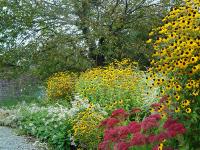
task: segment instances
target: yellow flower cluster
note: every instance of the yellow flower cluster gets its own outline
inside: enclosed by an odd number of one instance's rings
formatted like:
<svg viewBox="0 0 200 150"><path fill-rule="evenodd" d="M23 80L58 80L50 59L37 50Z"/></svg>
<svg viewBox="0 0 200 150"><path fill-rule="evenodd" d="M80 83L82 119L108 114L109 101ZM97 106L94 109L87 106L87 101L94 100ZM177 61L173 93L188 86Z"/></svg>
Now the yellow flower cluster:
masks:
<svg viewBox="0 0 200 150"><path fill-rule="evenodd" d="M76 91L82 95L86 97L91 101L95 103L97 102L102 105L107 105L108 109L112 109L112 106L116 106L115 108L119 105L121 108L123 103L125 105L130 104L130 107L139 106L142 102L141 98L141 94L142 86L139 85L141 80L139 80L143 77L144 73L143 72L138 70L137 67L137 63L133 62L132 63L129 59L125 59L121 61L116 61L107 66L103 68L95 68L88 70L80 75L79 81L77 82L76 87Z"/></svg>
<svg viewBox="0 0 200 150"><path fill-rule="evenodd" d="M80 142L81 146L81 147L90 148L96 148L100 139L100 128L99 130L98 126L103 119L104 119L104 115L102 111L99 111L95 105L91 103L90 102L90 106L86 109L83 111L79 112L75 118L73 118L73 122L72 120L74 135L73 133L74 138L78 140ZM86 144L87 144L87 146L83 145Z"/></svg>
<svg viewBox="0 0 200 150"><path fill-rule="evenodd" d="M55 73L55 74L48 78L47 83L47 94L49 98L62 98L68 95L69 94L71 94L74 88L75 84L76 75L72 73L62 72L58 72L60 73Z"/></svg>
<svg viewBox="0 0 200 150"><path fill-rule="evenodd" d="M154 30L149 34L152 38L147 41L147 43L154 42L154 47L155 51L153 55L155 59L151 61L153 67L149 69L151 76L150 78L153 82L151 86L161 86L161 90L160 95L162 97L167 94L168 98L163 109L158 111L165 110L170 107L174 109L175 112L179 112L182 110L188 113L193 112L191 108L196 106L191 103L198 99L197 98L199 94L199 90L200 80L199 78L200 64L200 15L199 11L200 1L198 0L185 0L182 6L177 8L176 7L171 10L167 16L163 19L164 25ZM163 78L156 76L155 72L158 72ZM158 35L156 40L154 35Z"/></svg>

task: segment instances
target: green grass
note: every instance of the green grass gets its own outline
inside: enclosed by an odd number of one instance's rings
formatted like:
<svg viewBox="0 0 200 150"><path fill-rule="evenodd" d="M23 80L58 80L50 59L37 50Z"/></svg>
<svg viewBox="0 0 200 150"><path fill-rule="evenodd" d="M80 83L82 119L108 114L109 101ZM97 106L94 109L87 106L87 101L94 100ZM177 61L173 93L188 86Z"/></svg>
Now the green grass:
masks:
<svg viewBox="0 0 200 150"><path fill-rule="evenodd" d="M23 102L24 101L27 103L37 102L39 101L33 98L18 98L14 99L8 99L0 100L0 107L9 107L7 108L12 107L18 104Z"/></svg>
<svg viewBox="0 0 200 150"><path fill-rule="evenodd" d="M58 104L62 105L66 107L70 107L70 101L73 99L58 99L54 100L46 99L39 99L32 97L22 97L20 98L12 99L8 99L0 100L0 108L3 107L11 108L11 107L15 106L20 103L24 102L28 104L35 103L40 104L38 105L44 106L53 105L57 103Z"/></svg>
<svg viewBox="0 0 200 150"><path fill-rule="evenodd" d="M11 107L17 104L19 102L16 100L6 99L4 100L0 100L0 107Z"/></svg>

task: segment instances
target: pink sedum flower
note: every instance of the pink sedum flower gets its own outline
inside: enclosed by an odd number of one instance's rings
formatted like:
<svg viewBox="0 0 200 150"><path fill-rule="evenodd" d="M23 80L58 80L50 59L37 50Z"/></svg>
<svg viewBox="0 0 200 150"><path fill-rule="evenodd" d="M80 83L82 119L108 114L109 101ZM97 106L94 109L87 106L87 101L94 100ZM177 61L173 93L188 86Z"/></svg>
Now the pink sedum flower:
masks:
<svg viewBox="0 0 200 150"><path fill-rule="evenodd" d="M128 150L130 146L130 144L122 141L123 142L116 143L114 146L114 150Z"/></svg>
<svg viewBox="0 0 200 150"><path fill-rule="evenodd" d="M118 119L114 118L110 118L103 120L100 125L100 127L112 128L113 127L117 125L120 121Z"/></svg>
<svg viewBox="0 0 200 150"><path fill-rule="evenodd" d="M128 126L129 129L131 133L136 133L141 131L141 124L137 122L133 121L134 122L130 122Z"/></svg>
<svg viewBox="0 0 200 150"><path fill-rule="evenodd" d="M142 134L138 132L139 133L135 133L131 141L131 145L134 146L138 146L146 144L148 142L146 137Z"/></svg>
<svg viewBox="0 0 200 150"><path fill-rule="evenodd" d="M118 109L114 111L113 111L111 115L111 117L116 118L122 120L120 119L124 119L128 117L128 113L123 109Z"/></svg>

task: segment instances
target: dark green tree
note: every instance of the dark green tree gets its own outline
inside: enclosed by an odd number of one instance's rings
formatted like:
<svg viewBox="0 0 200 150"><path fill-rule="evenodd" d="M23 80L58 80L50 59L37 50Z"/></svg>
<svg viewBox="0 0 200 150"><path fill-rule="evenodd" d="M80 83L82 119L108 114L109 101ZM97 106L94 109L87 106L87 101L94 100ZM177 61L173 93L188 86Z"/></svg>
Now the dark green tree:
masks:
<svg viewBox="0 0 200 150"><path fill-rule="evenodd" d="M54 72L68 70L83 70L91 66L102 65L110 62L114 59L120 59L128 57L140 62L144 66L148 66L148 58L151 53L148 46L145 43L148 37L148 33L152 27L158 26L160 24L160 20L167 11L168 1L163 2L144 0L57 0L53 0L49 1L45 0L2 0L0 4L0 17L1 21L0 28L0 62L1 66L11 70L18 68L16 72L31 71L45 77Z"/></svg>

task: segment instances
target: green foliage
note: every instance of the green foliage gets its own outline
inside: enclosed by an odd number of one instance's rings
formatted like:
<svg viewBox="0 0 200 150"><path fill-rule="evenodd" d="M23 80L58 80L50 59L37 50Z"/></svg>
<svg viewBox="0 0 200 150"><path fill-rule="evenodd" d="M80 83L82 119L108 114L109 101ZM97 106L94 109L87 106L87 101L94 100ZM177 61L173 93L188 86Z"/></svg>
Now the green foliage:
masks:
<svg viewBox="0 0 200 150"><path fill-rule="evenodd" d="M61 105L57 104L46 105L42 104L18 104L17 106L7 109L9 108L0 108L0 124L2 125L14 127L21 130L19 131L23 134L34 136L42 141L47 143L55 149L62 150L69 149L71 140L70 141L71 136L70 133L71 127L72 129L71 123L69 120L69 109Z"/></svg>
<svg viewBox="0 0 200 150"><path fill-rule="evenodd" d="M107 66L103 68L94 68L82 73L79 78L76 84L76 92L80 93L83 96L87 97L91 102L101 104L99 105L104 106L108 110L112 110L116 108L120 108L122 107L128 110L135 107L142 107L142 109L148 109L152 103L154 99L150 100L144 92L148 92L155 96L157 92L155 88L148 91L145 91L148 89L146 84L148 81L144 72L143 71L139 71L137 67L137 63L131 61L125 58L122 62L116 61Z"/></svg>
<svg viewBox="0 0 200 150"><path fill-rule="evenodd" d="M27 103L37 103L40 101L30 98L29 98L25 100L23 99L8 99L0 100L0 108L3 107L5 107L10 108L15 106L19 104L24 102Z"/></svg>
<svg viewBox="0 0 200 150"><path fill-rule="evenodd" d="M49 144L53 145L53 147L59 150L62 150L70 147L70 141L68 135L69 134L68 132L71 127L71 126L68 120L63 121L63 120L58 121L55 117L51 118L53 116L49 116L47 111L43 111L34 113L32 113L30 117L30 113L26 111L22 112L23 118L20 122L20 125L23 131L36 137L43 141L48 141Z"/></svg>
<svg viewBox="0 0 200 150"><path fill-rule="evenodd" d="M120 59L128 57L137 60L143 68L149 65L148 58L151 52L146 51L148 48L145 43L148 33L151 28L160 24L159 22L162 15L166 11L163 7L161 3L153 3L142 0L118 1L114 2L110 0L102 1L94 0L96 1L88 0L76 1L72 0L51 2L43 1L26 1L22 0L19 2L3 0L0 5L1 9L1 16L2 24L0 27L1 32L0 43L1 46L0 51L0 64L9 68L9 72L13 74L18 73L19 69L22 72L27 70L34 73L43 78L47 77L51 74L56 72L70 70L77 71L84 70L92 65L102 65L113 61L113 59ZM3 71L6 73L7 69Z"/></svg>

